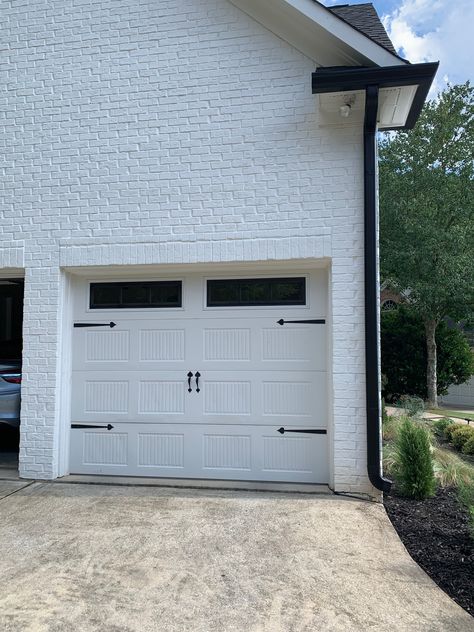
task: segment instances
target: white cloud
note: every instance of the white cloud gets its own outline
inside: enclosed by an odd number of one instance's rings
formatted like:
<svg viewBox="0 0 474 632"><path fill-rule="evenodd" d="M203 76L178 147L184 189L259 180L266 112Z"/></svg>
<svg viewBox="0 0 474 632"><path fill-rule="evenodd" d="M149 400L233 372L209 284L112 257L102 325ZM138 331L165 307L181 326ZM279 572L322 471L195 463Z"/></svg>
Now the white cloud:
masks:
<svg viewBox="0 0 474 632"><path fill-rule="evenodd" d="M473 46L474 2L470 0L414 0L403 0L398 8L388 15L383 16L383 22L396 48L411 62L440 61L440 66L434 87L436 91L443 88L447 81L454 83L462 83L469 79L473 80L474 76L472 64Z"/></svg>

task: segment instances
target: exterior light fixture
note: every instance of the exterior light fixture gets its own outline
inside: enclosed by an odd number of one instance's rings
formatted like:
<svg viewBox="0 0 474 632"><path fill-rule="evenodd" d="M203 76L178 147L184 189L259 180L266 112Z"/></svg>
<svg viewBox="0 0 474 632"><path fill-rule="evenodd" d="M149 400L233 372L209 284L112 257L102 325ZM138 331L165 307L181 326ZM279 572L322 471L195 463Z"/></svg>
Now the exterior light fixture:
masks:
<svg viewBox="0 0 474 632"><path fill-rule="evenodd" d="M351 110L351 106L349 103L342 104L339 109L340 115L340 116L344 118L348 118L350 116Z"/></svg>

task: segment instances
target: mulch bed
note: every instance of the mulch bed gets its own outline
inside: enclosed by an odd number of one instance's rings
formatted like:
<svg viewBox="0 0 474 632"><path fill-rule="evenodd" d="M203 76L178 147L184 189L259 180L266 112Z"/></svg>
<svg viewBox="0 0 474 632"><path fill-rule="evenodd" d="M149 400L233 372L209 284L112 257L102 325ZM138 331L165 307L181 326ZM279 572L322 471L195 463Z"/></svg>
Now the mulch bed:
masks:
<svg viewBox="0 0 474 632"><path fill-rule="evenodd" d="M439 488L435 497L422 501L411 500L396 495L396 490L384 499L385 507L390 519L403 543L412 557L423 569L448 595L474 617L474 541L470 535L468 511L458 502L455 489Z"/></svg>

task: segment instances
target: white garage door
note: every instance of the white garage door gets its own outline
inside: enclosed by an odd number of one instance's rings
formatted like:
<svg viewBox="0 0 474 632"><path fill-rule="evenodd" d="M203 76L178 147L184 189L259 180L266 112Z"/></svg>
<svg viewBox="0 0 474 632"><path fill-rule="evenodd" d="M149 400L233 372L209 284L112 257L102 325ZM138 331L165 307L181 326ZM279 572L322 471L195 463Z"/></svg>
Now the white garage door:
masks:
<svg viewBox="0 0 474 632"><path fill-rule="evenodd" d="M233 277L175 276L167 279L112 281L81 281L76 286L74 314L71 452L71 472L90 474L326 483L328 479L327 437L326 324L319 322L302 322L325 319L327 289L323 270L310 275Z"/></svg>

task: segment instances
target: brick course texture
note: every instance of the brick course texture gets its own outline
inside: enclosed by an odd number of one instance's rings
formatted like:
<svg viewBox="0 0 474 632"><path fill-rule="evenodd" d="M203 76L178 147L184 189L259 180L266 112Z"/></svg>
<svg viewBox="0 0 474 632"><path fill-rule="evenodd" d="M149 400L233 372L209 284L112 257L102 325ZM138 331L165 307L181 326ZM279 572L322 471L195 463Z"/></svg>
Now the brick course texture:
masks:
<svg viewBox="0 0 474 632"><path fill-rule="evenodd" d="M366 476L364 370L362 128L348 120L337 126L321 126L317 97L311 94L311 74L316 64L225 0L31 0L2 2L0 82L2 162L0 244L0 268L23 266L25 273L24 365L20 468L21 476L51 479L68 471L61 459L62 433L66 432L61 408L63 324L67 266L250 261L325 258L330 268L330 298L332 347L333 485L337 490L372 492Z"/></svg>

